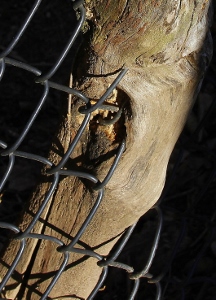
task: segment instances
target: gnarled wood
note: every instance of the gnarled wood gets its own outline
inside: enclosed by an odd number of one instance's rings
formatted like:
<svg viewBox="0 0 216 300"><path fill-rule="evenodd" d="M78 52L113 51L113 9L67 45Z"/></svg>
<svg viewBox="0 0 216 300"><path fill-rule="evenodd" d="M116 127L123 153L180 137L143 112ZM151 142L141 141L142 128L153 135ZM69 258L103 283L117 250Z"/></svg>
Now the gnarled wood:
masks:
<svg viewBox="0 0 216 300"><path fill-rule="evenodd" d="M117 147L122 137L127 136L126 150L112 178L106 187L103 201L97 213L80 240L103 255L107 255L121 233L154 205L160 195L164 185L167 164L172 150L181 131L198 90L211 53L208 34L209 24L209 0L182 0L173 1L161 0L99 1L86 1L92 34L86 52L81 54L86 58L74 71L74 85L92 99L98 99L116 77L117 71L125 65L129 70L118 86L114 96L119 106L126 101L124 113L115 128L97 125L96 118L91 122L73 154L80 167L92 167L99 179L103 179L112 163L113 157L104 160L100 158ZM96 195L79 178L67 177L61 180L50 202L33 231L55 236L67 244L76 233L85 219L93 204ZM60 266L62 257L56 250L57 245L45 241L37 245L36 240L30 240L21 261L15 270L22 275L32 262L28 283L22 284L24 299L39 299L50 281L50 274ZM70 295L86 299L97 281L101 270L97 265L95 259L82 259L81 255L71 253L69 266L60 278L50 294L51 298ZM83 118L76 109L81 105L75 98L73 102L71 124L65 116L57 138L50 153L50 160L56 165L67 148L68 142L73 139ZM38 188L31 200L30 211L25 213L21 227L24 229L38 209L50 184L45 180ZM22 282L22 276L15 276L9 282L7 294L9 298L16 296ZM10 265L17 245L12 243L2 259ZM3 276L7 268L3 267L0 272ZM33 252L36 257L32 258Z"/></svg>

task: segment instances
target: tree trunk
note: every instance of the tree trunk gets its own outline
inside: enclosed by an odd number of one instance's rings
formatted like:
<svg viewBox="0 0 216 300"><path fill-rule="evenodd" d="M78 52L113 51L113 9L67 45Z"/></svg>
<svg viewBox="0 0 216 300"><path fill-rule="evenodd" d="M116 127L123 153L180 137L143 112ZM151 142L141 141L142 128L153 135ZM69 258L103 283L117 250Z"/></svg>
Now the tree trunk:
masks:
<svg viewBox="0 0 216 300"><path fill-rule="evenodd" d="M66 166L69 170L76 167L90 170L102 181L115 158L111 155L125 137L126 139L126 149L111 179L106 187L103 200L96 214L80 239L83 245L87 245L101 255L107 255L124 230L135 222L156 203L163 189L168 161L173 148L184 125L189 111L198 92L202 78L211 55L211 49L209 33L210 1L206 0L157 0L102 1L86 0L89 31L83 36L84 44L83 49L73 71L73 86L95 101L100 98L116 77L123 67L127 67L128 71L108 101L124 107L122 115L115 125L102 126L98 122L100 113L103 119L105 114L100 110L92 114L92 119ZM67 245L79 229L94 204L97 195L85 181L72 176L62 177L57 188L32 232L55 236ZM56 251L58 245L49 241L40 242L35 239L29 239L24 253L13 277L7 282L7 298L14 298L19 291L24 299L39 299L50 282L51 278L62 262L62 254ZM69 295L86 299L97 282L101 271L95 258L85 258L80 254L71 253L68 265L49 295L52 298ZM50 152L49 158L54 164L58 163L76 134L83 119L83 115L79 113L80 101L73 97L72 118L68 118L66 108L58 136ZM38 187L31 200L29 209L25 212L20 228L25 229L43 201L44 197L50 186L49 176L43 176L44 180ZM5 274L18 248L19 242L13 241L3 257L4 264L1 268L1 276ZM26 269L30 273L23 278Z"/></svg>

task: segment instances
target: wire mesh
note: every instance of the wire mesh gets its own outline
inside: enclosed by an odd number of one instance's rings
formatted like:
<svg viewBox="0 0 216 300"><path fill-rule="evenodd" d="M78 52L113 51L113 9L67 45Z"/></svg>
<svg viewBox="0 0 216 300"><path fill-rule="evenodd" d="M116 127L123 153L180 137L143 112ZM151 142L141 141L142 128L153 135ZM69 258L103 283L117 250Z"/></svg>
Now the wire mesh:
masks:
<svg viewBox="0 0 216 300"><path fill-rule="evenodd" d="M207 251L214 245L215 233L215 214L208 220L197 214L189 207L181 211L169 204L169 195L184 158L188 154L189 140L180 140L176 157L163 194L156 205L151 210L151 216L154 220L154 232L151 231L152 238L152 244L148 245L149 252L144 263L138 262L144 266L139 271L131 265L120 260L123 253L127 252L128 242L137 229L139 222L128 228L109 256L105 257L92 250L81 249L76 246L99 207L104 197L104 189L112 176L125 149L125 140L122 141L116 153L115 159L104 180L100 182L97 177L89 173L65 169L64 167L67 162L90 120L91 115L97 108L106 109L104 102L109 95L116 87L126 73L127 69L120 70L118 75L111 85L96 104L91 105L90 100L82 93L75 89L57 83L50 80L62 64L72 46L76 40L85 20L85 9L82 1L74 1L74 9L78 11L79 17L72 35L56 61L45 74L40 70L25 62L8 57L19 42L37 11L42 1L38 0L33 5L19 30L9 44L0 55L1 72L0 77L2 79L8 66L17 68L33 74L36 78L34 84L41 84L42 92L35 109L19 135L10 147L4 140L0 139L1 153L1 159L8 158L7 166L0 183L0 189L2 192L14 169L15 159L20 158L30 161L36 161L45 166L50 166L49 175L53 176L52 183L48 192L43 200L42 204L32 220L24 231L9 222L0 222L0 227L13 232L13 238L20 242L19 250L15 255L12 263L0 284L0 292L4 300L4 290L18 263L25 250L27 239L38 239L46 241L51 241L57 245L56 251L62 254L62 262L59 269L55 272L49 285L40 299L48 299L50 293L59 278L66 268L71 253L77 253L96 258L102 271L98 282L88 298L89 300L95 298L102 299L101 290L110 269L114 270L118 269L124 271L127 275L127 282L130 281L131 288L127 295L128 300L138 299L142 282L145 281L145 286L150 285L154 286L151 299L169 299L173 291L178 292L178 299L187 299L188 287L202 283L202 288L197 299L203 299L202 296L208 288L216 285L216 279L211 276L197 276L195 270ZM47 100L51 89L77 96L84 104L80 111L84 116L83 122L68 149L57 166L55 165L44 156L18 150L35 122ZM85 221L71 242L66 245L60 240L53 236L33 233L33 229L51 198L57 186L61 176L73 176L86 179L94 184L93 188L97 193L96 200ZM182 254L180 250L185 237L189 221L194 218L199 222L207 223L200 232L193 244L194 248L208 231L209 233L204 244L196 249L194 260L183 275L172 272L173 264ZM151 270L153 263L157 265L158 249L161 237L163 238L162 230L163 218L168 225L169 213L179 220L179 230L165 263L153 274ZM211 169L204 185L193 203L194 207L204 199L208 189L215 180L215 160L214 165ZM196 130L190 137L190 146L195 147L197 137L202 129L207 118L215 108L215 100L214 100ZM211 151L207 151L207 155L213 155ZM120 296L122 300L126 296Z"/></svg>

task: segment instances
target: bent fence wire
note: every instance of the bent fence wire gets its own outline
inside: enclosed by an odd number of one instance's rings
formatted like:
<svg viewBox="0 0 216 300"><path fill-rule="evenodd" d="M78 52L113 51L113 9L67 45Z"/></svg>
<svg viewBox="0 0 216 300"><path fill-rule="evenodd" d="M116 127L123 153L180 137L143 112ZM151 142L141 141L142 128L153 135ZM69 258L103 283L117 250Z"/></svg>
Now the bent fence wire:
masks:
<svg viewBox="0 0 216 300"><path fill-rule="evenodd" d="M56 243L56 250L64 255L62 264L53 277L51 282L40 299L46 299L67 265L70 254L73 252L96 258L101 269L101 275L98 283L92 292L88 299L97 298L99 291L103 286L109 270L123 269L128 275L127 279L132 285L127 299L139 299L141 281L145 279L145 284L154 286L151 299L172 299L166 293L177 299L186 299L189 288L198 283L201 287L197 299L201 299L207 289L215 288L216 280L212 275L198 276L196 272L197 266L203 258L209 247L215 248L215 212L208 221L203 217L190 213L191 206L184 211L179 211L164 200L171 189L172 184L176 177L183 158L188 154L188 142L183 141L178 148L178 153L162 197L151 211L155 211L153 241L142 269L137 271L128 263L121 263L118 259L127 249L128 240L136 229L137 223L127 229L121 241L109 257L104 257L93 251L75 248L85 230L97 211L103 198L105 187L112 175L125 148L125 140L119 147L114 162L102 183L90 173L65 170L64 167L90 120L91 113L99 107L102 108L104 100L113 91L127 71L127 69L122 69L119 74L97 104L91 106L90 101L85 95L74 89L49 81L61 65L78 35L85 20L85 11L82 0L73 2L74 9L80 12L76 27L70 39L56 62L47 73L43 74L40 70L22 61L14 59L8 57L19 41L38 9L42 1L37 0L30 11L22 26L5 50L0 54L1 70L1 78L3 78L7 65L22 69L35 75L35 83L41 83L43 87L43 93L33 113L27 122L22 132L10 148L4 140L0 139L1 153L1 158L8 157L8 165L0 183L0 188L2 192L13 171L16 158L21 157L28 161L37 161L52 168L49 173L53 175L53 180L49 191L46 195L40 208L24 232L10 222L0 222L0 228L11 230L14 234L12 238L20 241L20 247L18 253L14 253L14 260L0 284L1 296L4 300L4 289L17 266L24 251L27 239L39 239ZM18 150L46 102L51 89L62 91L76 96L84 102L86 108L80 112L86 115L76 136L58 165L54 165L46 157ZM54 237L42 234L31 233L50 199L62 175L67 176L75 176L89 180L97 185L97 199L87 218L76 235L67 246L60 240ZM199 247L191 262L186 269L182 266L184 274L175 274L172 269L182 243L186 234L187 223L190 222L190 218L197 218L197 222L203 222L204 224L193 244L197 246L208 231L208 235L203 245ZM163 216L168 220L170 212L180 221L176 240L167 248L172 248L161 269L154 276L150 270L156 258L160 238L162 234L162 224ZM215 180L215 166L214 166L195 201L197 203L205 197L207 190ZM200 132L209 114L215 106L214 100L208 111L194 133L190 138L190 144ZM177 293L178 297L173 296L172 293ZM125 299L124 295L117 299ZM141 258L139 264L143 264ZM172 226L171 220L168 225Z"/></svg>

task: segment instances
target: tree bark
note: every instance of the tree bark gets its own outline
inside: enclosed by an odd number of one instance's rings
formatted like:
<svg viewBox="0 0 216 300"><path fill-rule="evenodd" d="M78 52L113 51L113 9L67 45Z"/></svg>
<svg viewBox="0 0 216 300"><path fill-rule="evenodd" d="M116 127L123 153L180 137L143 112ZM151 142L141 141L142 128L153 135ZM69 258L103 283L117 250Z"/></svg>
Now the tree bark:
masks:
<svg viewBox="0 0 216 300"><path fill-rule="evenodd" d="M135 222L156 203L163 189L169 157L183 127L198 91L211 55L211 46L209 33L210 19L210 1L206 0L169 0L148 0L144 1L130 0L111 1L86 0L89 31L85 33L82 60L77 60L74 71L73 86L95 101L101 97L123 67L127 67L128 71L109 100L121 107L124 104L124 112L115 125L101 126L98 122L99 116L104 117L101 110L97 111L90 122L67 165L68 169L75 167L91 170L102 182L115 157L110 155L126 136L126 149L113 176L106 187L103 200L95 216L80 239L83 245L87 245L102 255L107 255L124 230ZM79 229L93 205L97 194L84 181L72 176L62 177L52 197L32 232L54 236L68 244ZM20 289L24 299L38 299L50 282L52 272L58 269L62 261L62 254L56 251L57 245L48 241L39 243L37 239L29 239L24 253L13 277L9 281L6 289L8 298L14 298ZM69 295L79 299L86 299L97 282L101 271L95 258L84 258L79 254L71 253L68 266L57 282L50 294L51 298ZM70 121L65 108L63 121L59 128L59 134L50 151L49 158L54 164L58 163L76 134L84 117L79 113L80 101L73 97L72 116ZM29 209L25 212L20 228L25 229L43 201L45 195L51 185L44 169L44 179L38 187L31 200ZM2 258L1 277L5 274L17 251L19 242L13 241ZM30 274L23 279L23 275L27 269Z"/></svg>

